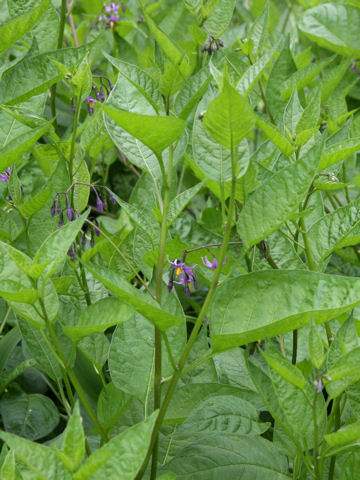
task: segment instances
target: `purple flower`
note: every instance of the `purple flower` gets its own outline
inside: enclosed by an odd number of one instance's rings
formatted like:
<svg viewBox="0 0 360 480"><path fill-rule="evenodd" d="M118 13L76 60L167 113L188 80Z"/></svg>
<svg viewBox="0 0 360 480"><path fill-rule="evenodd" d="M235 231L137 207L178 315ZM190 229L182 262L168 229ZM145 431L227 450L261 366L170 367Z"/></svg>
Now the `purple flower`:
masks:
<svg viewBox="0 0 360 480"><path fill-rule="evenodd" d="M184 264L186 263L177 259L172 262L167 256L169 262L172 266L170 273L170 277L168 287L169 293L172 289L174 284L180 284L185 286L185 292L187 296L190 296L190 286L192 282L197 291L198 287L195 268L197 267L197 264L191 267ZM175 275L177 277L181 277L179 281L174 280Z"/></svg>
<svg viewBox="0 0 360 480"><path fill-rule="evenodd" d="M89 115L92 115L94 112L94 106L97 101L97 100L90 96L89 94L89 96L85 98L85 101L88 105L88 111Z"/></svg>
<svg viewBox="0 0 360 480"><path fill-rule="evenodd" d="M119 10L120 6L120 5L113 3L109 6L104 3L104 7L107 13L116 12Z"/></svg>
<svg viewBox="0 0 360 480"><path fill-rule="evenodd" d="M109 28L114 28L119 20L120 19L119 15L115 14L114 14L109 17L105 17L106 23L106 27Z"/></svg>
<svg viewBox="0 0 360 480"><path fill-rule="evenodd" d="M202 257L201 258L201 259L203 263L207 268L216 269L218 265L218 262L215 256L212 253L213 257L213 259L211 263L207 257L208 256ZM225 256L225 260L222 265L224 266L227 262L227 256Z"/></svg>
<svg viewBox="0 0 360 480"><path fill-rule="evenodd" d="M3 182L8 182L10 177L11 172L10 167L5 171L0 174L0 180L5 181Z"/></svg>
<svg viewBox="0 0 360 480"><path fill-rule="evenodd" d="M51 208L51 216L54 217L55 215L56 204L56 200L54 200L52 205Z"/></svg>
<svg viewBox="0 0 360 480"><path fill-rule="evenodd" d="M110 189L106 188L106 190L109 196L110 200L112 204L116 204L116 200L113 194Z"/></svg>
<svg viewBox="0 0 360 480"><path fill-rule="evenodd" d="M68 198L67 196L66 198L67 206L66 210L66 214L69 221L71 221L73 217L73 214L69 199Z"/></svg>
<svg viewBox="0 0 360 480"><path fill-rule="evenodd" d="M100 235L100 231L99 228L94 228L95 235L98 237ZM99 225L96 219L95 218L93 223L97 226L95 227L99 227Z"/></svg>
<svg viewBox="0 0 360 480"><path fill-rule="evenodd" d="M314 389L316 393L321 393L323 389L323 385L322 378L321 375L319 378L314 381Z"/></svg>

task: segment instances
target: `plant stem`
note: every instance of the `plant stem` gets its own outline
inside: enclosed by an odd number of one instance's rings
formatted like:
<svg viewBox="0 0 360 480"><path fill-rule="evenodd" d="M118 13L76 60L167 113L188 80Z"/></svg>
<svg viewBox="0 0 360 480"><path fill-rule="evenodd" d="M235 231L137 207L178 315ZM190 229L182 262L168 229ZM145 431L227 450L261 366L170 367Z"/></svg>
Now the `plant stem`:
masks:
<svg viewBox="0 0 360 480"><path fill-rule="evenodd" d="M69 377L76 391L88 414L98 431L104 442L108 441L107 435L86 397L85 393L79 381L71 368L69 368L65 354L63 352L55 331L48 317L45 305L41 297L39 301L45 322L56 351L57 355L61 361L65 371L64 380L67 391L72 389L66 376ZM71 398L69 399L73 407L74 401L71 391Z"/></svg>
<svg viewBox="0 0 360 480"><path fill-rule="evenodd" d="M297 353L298 335L298 330L296 329L294 330L293 331L293 338L292 357L292 364L295 365L296 365L297 359Z"/></svg>
<svg viewBox="0 0 360 480"><path fill-rule="evenodd" d="M76 137L78 124L80 113L80 105L79 98L77 98L74 122L73 130L72 134L70 151L69 162L69 173L70 181L72 184L73 180L73 163L75 151Z"/></svg>
<svg viewBox="0 0 360 480"><path fill-rule="evenodd" d="M317 398L319 394L320 393L316 392L314 397L314 401L312 407L313 412L314 434L314 460L315 474L317 479L321 480L320 471L320 466L319 459L320 461L319 450L319 427L317 415Z"/></svg>
<svg viewBox="0 0 360 480"><path fill-rule="evenodd" d="M66 0L62 0L61 7L60 21L58 39L57 45L57 49L61 49L62 47L64 32L65 23L66 9ZM54 127L57 134L58 132L58 127L56 119L56 106L55 102L56 96L56 82L51 88L51 96L50 100L51 106L51 112L52 116L54 119Z"/></svg>
<svg viewBox="0 0 360 480"><path fill-rule="evenodd" d="M172 175L173 153L173 147L172 144L169 148L169 158L167 175L166 176L162 158L158 158L161 165L162 164L164 197L163 200L163 207L161 223L159 251L157 266L156 289L156 296L157 302L161 305L163 281L163 275L166 241L168 228L167 225L167 221L170 199L170 192ZM161 330L155 325L155 363L154 386L154 410L160 409L161 399L162 358L162 337ZM150 480L155 480L156 476L158 459L158 431L154 440L154 444L152 452L152 459Z"/></svg>
<svg viewBox="0 0 360 480"><path fill-rule="evenodd" d="M225 228L224 237L218 260L218 266L215 271L213 279L207 295L204 302L187 343L178 364L178 368L174 373L163 401L153 430L152 437L148 451L143 463L135 479L140 480L143 476L148 463L161 426L174 391L192 347L196 339L214 295L218 284L225 255L231 232L235 204L236 182L236 172L237 148L232 148L231 152L232 168L232 177L231 192L228 213L227 222Z"/></svg>

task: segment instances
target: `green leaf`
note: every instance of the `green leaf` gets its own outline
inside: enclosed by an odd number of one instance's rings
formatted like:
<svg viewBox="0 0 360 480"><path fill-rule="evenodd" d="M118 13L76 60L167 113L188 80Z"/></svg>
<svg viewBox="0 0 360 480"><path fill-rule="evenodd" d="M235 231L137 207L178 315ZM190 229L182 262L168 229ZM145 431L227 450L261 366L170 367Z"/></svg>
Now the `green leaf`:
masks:
<svg viewBox="0 0 360 480"><path fill-rule="evenodd" d="M2 478L9 480L16 480L21 478L17 476L15 460L15 456L13 451L9 451L4 461L4 462L0 471L1 477Z"/></svg>
<svg viewBox="0 0 360 480"><path fill-rule="evenodd" d="M300 369L294 365L293 365L285 358L270 344L267 348L267 351L262 353L267 362L273 370L288 382L300 389L304 391L306 384L306 380Z"/></svg>
<svg viewBox="0 0 360 480"><path fill-rule="evenodd" d="M59 423L59 414L55 405L51 399L41 394L28 394L22 393L18 395L5 395L0 401L0 411L6 431L20 435L31 440L36 440L44 437L51 433Z"/></svg>
<svg viewBox="0 0 360 480"><path fill-rule="evenodd" d="M157 84L149 74L136 65L131 64L115 58L104 52L105 57L111 62L120 73L123 76L138 90L153 107L156 112L160 111L158 106L162 104L162 100Z"/></svg>
<svg viewBox="0 0 360 480"><path fill-rule="evenodd" d="M256 123L258 127L262 129L265 134L287 157L290 157L295 150L295 148L280 131L276 126L274 126L270 123L258 116L256 116Z"/></svg>
<svg viewBox="0 0 360 480"><path fill-rule="evenodd" d="M343 277L299 270L295 271L276 270L251 273L231 280L221 285L217 288L210 312L212 346L214 351L221 351L266 337L272 337L280 333L285 333L309 324L311 315L318 324L329 320L346 311L350 310L360 302L360 281L352 277ZM240 318L238 312L242 313ZM249 302L250 297L253 301Z"/></svg>
<svg viewBox="0 0 360 480"><path fill-rule="evenodd" d="M304 13L299 25L300 30L322 47L332 50L345 56L358 57L360 54L359 42L360 44L360 35L358 27L360 20L360 14L359 10L348 5L344 5L328 3L308 10Z"/></svg>
<svg viewBox="0 0 360 480"><path fill-rule="evenodd" d="M319 167L319 171L329 167L347 158L355 153L359 150L360 146L360 137L348 139L325 148L322 155Z"/></svg>
<svg viewBox="0 0 360 480"><path fill-rule="evenodd" d="M45 53L37 56L26 57L4 73L1 79L0 86L0 103L12 105L25 101L31 97L47 91L50 86L60 80L63 75L49 59L50 57L65 65L70 69L78 63L92 46L86 45L78 48L67 48Z"/></svg>
<svg viewBox="0 0 360 480"><path fill-rule="evenodd" d="M308 346L310 358L312 363L316 369L320 369L325 359L324 348L322 338L320 334L320 329L316 324L311 323L308 340Z"/></svg>
<svg viewBox="0 0 360 480"><path fill-rule="evenodd" d="M9 21L4 24L0 25L0 36L1 40L0 49L0 53L7 49L14 43L18 40L28 31L34 26L44 13L50 4L50 0L42 0L36 7L25 13L9 20Z"/></svg>
<svg viewBox="0 0 360 480"><path fill-rule="evenodd" d="M67 456L71 463L72 471L75 471L80 465L83 459L85 452L85 436L80 413L79 403L76 402L73 412L67 424L66 428L64 432L62 449L63 453Z"/></svg>
<svg viewBox="0 0 360 480"><path fill-rule="evenodd" d="M182 318L176 316L171 313L159 308L157 303L147 294L132 286L119 275L107 269L98 266L83 262L86 268L104 285L119 298L124 301L149 320L163 330L183 322Z"/></svg>
<svg viewBox="0 0 360 480"><path fill-rule="evenodd" d="M321 97L321 91L318 87L313 93L308 104L303 112L301 117L296 126L296 131L295 129L296 136L295 141L297 146L303 146L318 129L320 115Z"/></svg>
<svg viewBox="0 0 360 480"><path fill-rule="evenodd" d="M189 480L206 480L218 478L225 480L233 480L241 471L241 480L253 480L257 478L263 478L267 480L281 480L290 479L286 457L280 454L273 443L260 437L256 437L241 435L229 435L215 434L200 439L188 445L176 453L175 457L166 465L166 470L175 473L177 480Z"/></svg>
<svg viewBox="0 0 360 480"><path fill-rule="evenodd" d="M360 360L360 347L357 347L342 356L328 369L327 375L331 380L326 385L326 389L329 395L333 398L338 396L350 385L356 382L360 379L360 373L357 367Z"/></svg>
<svg viewBox="0 0 360 480"><path fill-rule="evenodd" d="M73 191L73 195L74 207L79 213L83 212L86 208L88 204L90 189L89 185L78 185L80 184L74 186ZM77 156L75 159L73 168L75 172L73 178L74 181L81 182L86 184L90 184L90 174L85 160Z"/></svg>
<svg viewBox="0 0 360 480"><path fill-rule="evenodd" d="M345 445L350 444L355 442L358 443L360 436L360 422L356 422L348 425L344 425L338 430L336 432L325 435L325 439L328 444L332 447L344 446Z"/></svg>
<svg viewBox="0 0 360 480"><path fill-rule="evenodd" d="M76 96L79 102L84 101L86 97L90 94L92 85L92 77L88 54L86 54L77 67L75 73L69 81L72 86L74 96Z"/></svg>
<svg viewBox="0 0 360 480"><path fill-rule="evenodd" d="M245 97L243 97L231 86L225 77L222 91L209 105L203 120L203 123L205 127L216 141L231 151L237 148L239 144L250 132L255 122L254 115Z"/></svg>
<svg viewBox="0 0 360 480"><path fill-rule="evenodd" d="M37 475L36 479L43 480L47 480L51 478L51 480L71 480L71 475L65 467L63 463L59 460L55 452L50 448L45 446L25 439L10 433L0 431L0 437L15 453L17 458L23 463L30 468L33 473Z"/></svg>
<svg viewBox="0 0 360 480"><path fill-rule="evenodd" d="M2 374L0 374L0 396L10 384L12 382L20 375L24 373L28 368L34 367L38 363L33 359L29 359L17 364L13 369L7 370Z"/></svg>
<svg viewBox="0 0 360 480"><path fill-rule="evenodd" d="M190 435L194 433L201 433L204 435L211 433L225 433L241 435L259 435L268 429L269 423L260 423L256 409L252 404L236 396L226 395L219 395L203 401L194 409L190 415L178 428L176 432L177 435Z"/></svg>
<svg viewBox="0 0 360 480"><path fill-rule="evenodd" d="M174 117L166 116L152 116L134 113L115 109L105 105L103 107L106 114L110 116L118 125L151 149L158 157L162 152L179 138L184 132L186 124L183 120Z"/></svg>
<svg viewBox="0 0 360 480"><path fill-rule="evenodd" d="M235 5L235 0L218 0L215 6L210 15L206 20L204 24L205 26L215 38L220 37L226 30L231 20L233 13Z"/></svg>
<svg viewBox="0 0 360 480"><path fill-rule="evenodd" d="M134 480L138 471L140 468L145 457L151 438L153 427L157 417L158 412L156 411L142 422L119 434L91 455L77 472L73 476L73 480L106 480L118 477L124 480Z"/></svg>
<svg viewBox="0 0 360 480"><path fill-rule="evenodd" d="M251 53L252 57L256 58L262 50L268 34L269 14L269 4L267 1L265 7L260 15L256 18L249 31L247 38L251 40L253 47Z"/></svg>
<svg viewBox="0 0 360 480"><path fill-rule="evenodd" d="M0 158L0 171L3 171L14 163L16 165L22 162L22 155L27 152L33 147L36 142L51 126L51 122L47 122L39 127L33 129L15 138L8 143L5 147L1 149Z"/></svg>
<svg viewBox="0 0 360 480"><path fill-rule="evenodd" d="M200 183L184 191L179 194L171 201L169 205L168 220L168 228L172 224L181 213L189 202L194 198L201 189L203 187L203 183Z"/></svg>
<svg viewBox="0 0 360 480"><path fill-rule="evenodd" d="M30 217L39 211L46 203L52 192L52 186L49 186L43 190L42 190L20 205L18 206L19 210L23 216Z"/></svg>
<svg viewBox="0 0 360 480"><path fill-rule="evenodd" d="M276 47L270 51L266 53L261 57L252 65L247 68L240 79L236 87L236 89L240 95L249 95L257 83L265 69L271 60L276 49Z"/></svg>
<svg viewBox="0 0 360 480"><path fill-rule="evenodd" d="M0 343L0 373L1 373L6 364L9 357L19 341L21 337L20 331L19 331L18 327L14 327L1 338Z"/></svg>
<svg viewBox="0 0 360 480"><path fill-rule="evenodd" d="M86 308L86 309L82 311L76 325L72 326L68 325L63 327L64 332L73 340L76 342L82 338L96 332L102 332L112 326L120 324L128 320L133 314L133 309L116 298L112 297L108 297L102 299Z"/></svg>
<svg viewBox="0 0 360 480"><path fill-rule="evenodd" d="M301 202L307 193L316 172L322 147L322 142L319 142L299 160L267 178L261 186L249 196L241 213L237 225L237 229L246 249L258 243L279 228L284 222L295 214Z"/></svg>
<svg viewBox="0 0 360 480"><path fill-rule="evenodd" d="M163 31L159 28L156 25L147 13L144 10L144 15L148 26L154 38L160 47L163 53L178 70L183 80L186 80L189 75L190 75L192 68L188 61L185 53L181 51Z"/></svg>
<svg viewBox="0 0 360 480"><path fill-rule="evenodd" d="M68 223L56 231L50 234L40 247L35 256L33 262L34 266L45 264L46 266L42 275L46 278L50 277L64 261L68 251L82 227L85 220L89 214L89 210L88 210L78 218Z"/></svg>
<svg viewBox="0 0 360 480"><path fill-rule="evenodd" d="M320 265L325 259L329 255L335 250L350 245L356 245L360 240L360 233L359 229L360 219L360 201L355 201L343 207L338 209L322 217L312 225L308 232L308 238L313 258L316 264Z"/></svg>
<svg viewBox="0 0 360 480"><path fill-rule="evenodd" d="M29 304L34 304L39 297L39 291L34 289L24 287L23 285L19 283L12 280L2 280L0 283L0 296L7 300L15 302L19 302Z"/></svg>
<svg viewBox="0 0 360 480"><path fill-rule="evenodd" d="M174 107L175 111L180 119L186 120L194 108L202 98L211 82L211 78L210 73L208 68L204 68L198 72L194 75L188 79L177 95L175 100Z"/></svg>

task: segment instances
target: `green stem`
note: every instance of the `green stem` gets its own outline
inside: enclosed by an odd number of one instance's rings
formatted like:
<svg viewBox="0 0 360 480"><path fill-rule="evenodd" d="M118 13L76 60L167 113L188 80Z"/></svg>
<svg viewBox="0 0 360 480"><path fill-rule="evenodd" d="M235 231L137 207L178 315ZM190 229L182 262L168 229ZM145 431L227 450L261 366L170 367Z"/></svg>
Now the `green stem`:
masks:
<svg viewBox="0 0 360 480"><path fill-rule="evenodd" d="M312 407L313 414L314 432L314 464L316 479L321 480L320 472L320 468L319 443L319 425L317 415L317 397L320 393L315 393L313 406Z"/></svg>
<svg viewBox="0 0 360 480"><path fill-rule="evenodd" d="M163 401L153 430L152 437L148 451L143 463L135 479L140 480L143 476L148 463L161 426L171 399L178 381L181 376L186 361L196 339L216 290L221 273L222 265L224 261L228 243L229 242L234 213L236 188L236 174L237 148L232 148L231 152L232 168L232 180L227 222L225 228L223 243L219 255L218 262L218 266L215 271L213 279L207 295L204 302L187 343L178 364L178 369L175 371Z"/></svg>
<svg viewBox="0 0 360 480"><path fill-rule="evenodd" d="M61 7L60 21L58 39L57 45L57 49L61 49L62 47L64 32L66 12L66 0L62 0ZM50 101L51 105L51 110L52 116L54 119L54 127L57 134L58 132L58 127L56 119L56 106L55 102L56 98L56 82L51 88L51 97Z"/></svg>
<svg viewBox="0 0 360 480"><path fill-rule="evenodd" d="M69 377L75 389L89 416L93 422L104 442L108 441L107 435L86 397L85 393L80 383L72 369L68 366L66 357L63 352L55 331L48 317L45 305L41 297L39 300L45 322L57 354L65 370L64 380L67 390L71 391L71 387L67 377ZM74 404L74 400L71 392L70 403Z"/></svg>
<svg viewBox="0 0 360 480"><path fill-rule="evenodd" d="M76 137L79 119L80 113L80 103L78 98L77 97L74 123L73 130L72 134L70 151L69 162L69 173L70 181L72 184L73 180L73 163L75 151Z"/></svg>
<svg viewBox="0 0 360 480"><path fill-rule="evenodd" d="M298 335L298 330L296 329L294 330L293 331L293 340L292 357L292 364L295 365L296 365L297 359L297 353Z"/></svg>
<svg viewBox="0 0 360 480"><path fill-rule="evenodd" d="M173 153L173 146L169 146L169 154L168 171L166 176L162 158L159 157L159 161L163 175L163 188L164 192L163 205L160 234L159 252L157 266L156 291L156 299L161 306L163 279L163 274L165 254L166 242L168 229L167 224L168 214L170 199L170 192L172 175ZM161 390L162 368L162 337L161 330L155 325L155 363L154 386L154 410L159 409L161 404ZM157 431L154 441L152 452L152 459L150 480L155 480L157 469L159 444L158 439L158 433Z"/></svg>

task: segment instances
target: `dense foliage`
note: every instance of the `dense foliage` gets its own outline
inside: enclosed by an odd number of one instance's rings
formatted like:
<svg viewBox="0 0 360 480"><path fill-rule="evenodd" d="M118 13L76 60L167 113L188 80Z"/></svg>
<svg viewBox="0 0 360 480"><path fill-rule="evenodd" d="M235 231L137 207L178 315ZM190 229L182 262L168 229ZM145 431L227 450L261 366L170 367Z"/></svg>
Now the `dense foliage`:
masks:
<svg viewBox="0 0 360 480"><path fill-rule="evenodd" d="M0 3L0 440L0 478L6 480L142 480L252 480L319 479L357 480L360 469L360 310L360 179L357 152L360 148L360 0L278 0L132 0L103 4L103 0L8 0Z"/></svg>

